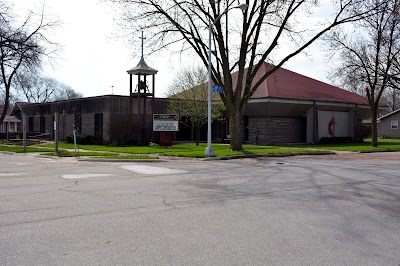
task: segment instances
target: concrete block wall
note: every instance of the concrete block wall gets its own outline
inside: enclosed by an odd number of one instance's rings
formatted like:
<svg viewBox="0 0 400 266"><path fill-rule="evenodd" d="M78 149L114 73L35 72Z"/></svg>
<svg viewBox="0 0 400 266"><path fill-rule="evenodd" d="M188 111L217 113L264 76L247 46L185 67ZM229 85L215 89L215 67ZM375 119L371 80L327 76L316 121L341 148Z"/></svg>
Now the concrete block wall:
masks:
<svg viewBox="0 0 400 266"><path fill-rule="evenodd" d="M46 116L45 119L45 133L50 134L50 138L53 139L54 137L54 117L52 116Z"/></svg>
<svg viewBox="0 0 400 266"><path fill-rule="evenodd" d="M137 141L138 131L137 129L138 123L137 115L131 114L114 113L110 115L110 119L109 119L107 127L105 128L107 133L108 142L112 144L119 145L123 145L135 143Z"/></svg>
<svg viewBox="0 0 400 266"><path fill-rule="evenodd" d="M103 134L102 139L104 143L109 143L110 141L110 133L109 135L110 122L111 116L109 112L105 113L103 113Z"/></svg>
<svg viewBox="0 0 400 266"><path fill-rule="evenodd" d="M306 118L273 117L249 117L248 129L249 131L249 143L252 144L266 145L276 143L301 143L306 142Z"/></svg>
<svg viewBox="0 0 400 266"><path fill-rule="evenodd" d="M66 136L73 134L74 125L75 121L75 115L73 114L69 114L67 115L59 115L59 140L65 140L66 138Z"/></svg>

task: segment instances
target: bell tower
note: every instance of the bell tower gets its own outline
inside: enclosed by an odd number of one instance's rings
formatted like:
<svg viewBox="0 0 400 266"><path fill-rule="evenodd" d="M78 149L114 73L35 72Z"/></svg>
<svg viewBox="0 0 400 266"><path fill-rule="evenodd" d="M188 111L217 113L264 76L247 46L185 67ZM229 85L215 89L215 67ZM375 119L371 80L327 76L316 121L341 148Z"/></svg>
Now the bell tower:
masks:
<svg viewBox="0 0 400 266"><path fill-rule="evenodd" d="M137 141L139 145L143 145L150 140L149 137L151 133L147 133L153 128L151 122L146 123L146 115L152 115L156 112L155 101L154 99L155 95L155 76L158 71L152 68L147 65L144 59L144 42L143 31L141 39L142 43L141 50L141 58L137 66L127 71L129 75L130 79L130 91L129 93L130 97L129 114L137 114L138 122L137 121L138 129L138 139ZM137 75L137 83L134 89L133 85L133 75ZM150 98L151 104L151 110L148 110L147 103ZM138 107L133 108L133 102Z"/></svg>

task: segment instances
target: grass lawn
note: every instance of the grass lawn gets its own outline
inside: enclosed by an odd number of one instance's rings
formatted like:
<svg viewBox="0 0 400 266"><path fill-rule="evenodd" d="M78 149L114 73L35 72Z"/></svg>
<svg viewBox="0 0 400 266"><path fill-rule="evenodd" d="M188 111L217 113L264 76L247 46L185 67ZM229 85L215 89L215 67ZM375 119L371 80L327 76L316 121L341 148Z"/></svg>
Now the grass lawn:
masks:
<svg viewBox="0 0 400 266"><path fill-rule="evenodd" d="M0 152L9 152L22 153L23 151L23 146L13 145L0 145ZM26 146L26 152L49 152L54 151L54 147L53 149L44 147L32 147L28 146L27 148Z"/></svg>
<svg viewBox="0 0 400 266"><path fill-rule="evenodd" d="M364 143L328 144L303 144L267 146L243 145L243 151L239 152L233 152L229 150L229 144L213 144L214 153L216 157L226 156L249 155L247 154L262 155L268 155L308 153L317 153L329 151L346 151L359 152L382 151L400 150L400 139L378 139L378 147L371 147L371 140L367 139ZM207 144L201 144L197 146L194 144L176 144L169 148L164 148L157 146L134 146L120 147L104 145L78 145L79 149L84 150L79 152L79 156L118 159L158 159L153 156L145 156L149 154L165 156L192 157L199 158L205 158L204 152ZM41 144L34 147L27 147L27 152L54 152L54 144ZM73 144L59 143L59 148L61 152L60 156L77 156L71 151L75 148ZM0 151L22 152L22 146L6 146L0 145ZM66 151L68 148L69 152Z"/></svg>
<svg viewBox="0 0 400 266"><path fill-rule="evenodd" d="M81 151L77 153L71 151L61 150L57 156L62 157L90 157L106 159L137 159L155 160L159 158L158 157L142 155L122 154L111 152L83 151ZM55 156L54 151L50 152L42 153L42 155L51 156Z"/></svg>
<svg viewBox="0 0 400 266"><path fill-rule="evenodd" d="M204 158L205 156L204 152L207 144L200 144L198 147L194 144L176 144L169 148L164 148L157 146L141 146L119 147L103 145L79 145L79 148L84 150L103 151L127 154L154 154L168 156L191 157L200 158ZM225 156L229 156L249 154L286 154L310 152L310 153L321 152L321 150L312 150L304 148L294 147L261 146L249 145L243 145L244 150L241 152L233 152L229 150L229 145L225 144L214 144L213 147L216 157ZM74 149L73 144L60 143L59 147L63 149ZM54 144L43 144L40 146L49 147L54 147Z"/></svg>
<svg viewBox="0 0 400 266"><path fill-rule="evenodd" d="M400 150L400 139L378 139L378 147L371 147L371 139L366 139L364 143L355 143L333 144L305 144L287 145L287 147L311 148L337 151L345 151L360 152L383 151L392 151Z"/></svg>

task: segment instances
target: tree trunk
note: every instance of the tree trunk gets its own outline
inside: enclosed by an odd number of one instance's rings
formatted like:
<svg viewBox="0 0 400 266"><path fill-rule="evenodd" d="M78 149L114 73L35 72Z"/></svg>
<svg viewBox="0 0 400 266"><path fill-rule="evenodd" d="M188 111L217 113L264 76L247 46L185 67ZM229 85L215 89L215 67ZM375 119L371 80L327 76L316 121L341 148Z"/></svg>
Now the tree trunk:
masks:
<svg viewBox="0 0 400 266"><path fill-rule="evenodd" d="M374 105L371 109L371 113L372 117L371 116L372 130L372 138L371 145L372 147L376 147L378 146L378 142L377 137L378 139L377 124L377 107L376 109Z"/></svg>
<svg viewBox="0 0 400 266"><path fill-rule="evenodd" d="M241 112L239 111L234 111L230 110L232 111L228 111L229 124L230 144L230 150L233 151L241 151L243 150L242 145L242 124L243 116Z"/></svg>
<svg viewBox="0 0 400 266"><path fill-rule="evenodd" d="M6 83L5 85L5 89L6 91L5 96L4 109L3 109L1 114L0 117L0 125L2 124L7 113L9 106L10 90L10 85L9 87Z"/></svg>

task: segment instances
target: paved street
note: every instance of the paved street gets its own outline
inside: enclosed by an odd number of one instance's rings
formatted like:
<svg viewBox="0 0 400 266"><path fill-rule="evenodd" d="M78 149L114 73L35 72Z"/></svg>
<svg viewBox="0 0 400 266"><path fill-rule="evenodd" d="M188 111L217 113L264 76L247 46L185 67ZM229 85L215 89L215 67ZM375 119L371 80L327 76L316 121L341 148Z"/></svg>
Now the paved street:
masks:
<svg viewBox="0 0 400 266"><path fill-rule="evenodd" d="M400 259L400 153L392 152L382 159L381 154L364 154L349 158L337 156L312 156L233 160L227 161L175 160L145 163L90 162L79 161L74 158L52 159L35 156L31 154L21 155L0 153L0 265L390 265L399 266Z"/></svg>

